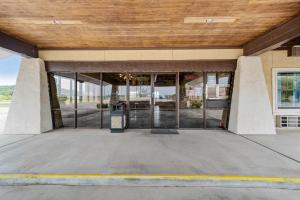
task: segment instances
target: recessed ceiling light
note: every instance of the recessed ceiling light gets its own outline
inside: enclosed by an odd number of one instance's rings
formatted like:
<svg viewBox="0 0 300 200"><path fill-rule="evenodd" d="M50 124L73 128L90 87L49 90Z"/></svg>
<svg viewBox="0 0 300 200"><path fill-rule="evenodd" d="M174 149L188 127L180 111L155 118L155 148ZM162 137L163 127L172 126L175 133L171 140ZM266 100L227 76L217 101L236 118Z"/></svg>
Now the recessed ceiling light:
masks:
<svg viewBox="0 0 300 200"><path fill-rule="evenodd" d="M55 19L54 21L53 19L53 24L62 25L70 25L83 24L82 21L78 20L59 20Z"/></svg>
<svg viewBox="0 0 300 200"><path fill-rule="evenodd" d="M185 17L184 19L184 23L202 23L206 24L217 23L231 23L237 20L235 19L237 18L229 17Z"/></svg>
<svg viewBox="0 0 300 200"><path fill-rule="evenodd" d="M61 24L63 23L59 20L53 20L53 24Z"/></svg>
<svg viewBox="0 0 300 200"><path fill-rule="evenodd" d="M212 18L207 18L206 21L206 23L213 23L214 21L214 19Z"/></svg>
<svg viewBox="0 0 300 200"><path fill-rule="evenodd" d="M70 25L83 24L82 21L78 20L58 20L56 19L52 21L54 23L52 24L63 25Z"/></svg>

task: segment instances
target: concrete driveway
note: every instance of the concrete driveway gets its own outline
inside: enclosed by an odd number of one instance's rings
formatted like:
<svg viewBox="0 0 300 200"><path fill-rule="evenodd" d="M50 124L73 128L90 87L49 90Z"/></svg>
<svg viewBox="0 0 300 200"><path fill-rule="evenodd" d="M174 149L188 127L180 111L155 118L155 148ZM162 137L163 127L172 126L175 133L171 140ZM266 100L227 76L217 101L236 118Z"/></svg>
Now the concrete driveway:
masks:
<svg viewBox="0 0 300 200"><path fill-rule="evenodd" d="M231 199L248 200L258 199L263 200L299 200L300 192L299 190L280 190L276 189L232 188L208 187L132 187L113 187L75 186L21 186L17 187L13 186L7 186L5 187L0 187L0 195L1 199L10 200L16 200L20 199L25 200L47 200L51 199L68 200L97 200L101 199L110 200L115 200L119 199L126 200L162 200L166 199L175 200L197 200L201 199L218 200L227 200Z"/></svg>
<svg viewBox="0 0 300 200"><path fill-rule="evenodd" d="M191 130L180 130L178 135L163 135L151 134L149 130L131 130L121 134L110 134L109 130L67 129L61 129L49 133L43 134L25 139L0 148L0 173L43 173L80 174L107 173L150 174L201 174L224 175L242 175L269 176L300 177L300 164L294 160L273 151L261 145L251 141L246 138L223 131ZM292 147L291 151L297 151Z"/></svg>

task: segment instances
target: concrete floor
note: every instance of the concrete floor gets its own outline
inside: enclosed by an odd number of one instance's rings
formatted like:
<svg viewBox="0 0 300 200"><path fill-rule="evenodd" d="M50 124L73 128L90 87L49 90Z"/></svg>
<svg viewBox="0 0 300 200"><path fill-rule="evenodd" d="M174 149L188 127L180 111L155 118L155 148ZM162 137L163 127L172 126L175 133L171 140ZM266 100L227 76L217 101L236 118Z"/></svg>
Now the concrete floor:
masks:
<svg viewBox="0 0 300 200"><path fill-rule="evenodd" d="M0 173L78 173L82 174L103 173L135 173L148 174L152 173L159 174L201 174L224 175L252 175L275 176L300 177L300 164L288 158L237 135L231 134L225 131L191 130L180 130L180 135L154 135L150 134L150 130L131 130L121 134L110 134L109 130L89 129L61 129L52 132L32 137L0 148ZM290 151L299 151L296 141L289 138ZM290 137L298 138L298 134L292 134Z"/></svg>
<svg viewBox="0 0 300 200"><path fill-rule="evenodd" d="M246 135L244 136L256 142L266 146L272 149L290 157L300 162L300 131L296 129L281 129L277 130L277 135L250 135Z"/></svg>
<svg viewBox="0 0 300 200"><path fill-rule="evenodd" d="M180 135L151 135L149 130L131 130L123 134L110 134L108 130L63 129L36 136L30 135L0 135L0 173L103 173L189 173L255 175L300 176L300 164L273 151L242 137L224 131L190 130L180 130ZM158 199L209 199L214 200L239 199L248 200L246 199L299 200L300 190L290 190L255 188L196 187L137 187L105 186L86 186L32 185L30 186L0 186L0 199L11 200L19 199L26 200L70 199L75 200L84 199L88 200L99 199ZM294 159L298 159L300 154L299 141L300 134L296 132L281 132L275 136L245 136L248 138L290 156Z"/></svg>
<svg viewBox="0 0 300 200"><path fill-rule="evenodd" d="M10 107L1 107L1 104L0 106L0 134L3 132L7 116L9 108Z"/></svg>
<svg viewBox="0 0 300 200"><path fill-rule="evenodd" d="M14 143L25 140L25 139L35 136L35 135L26 134L22 135L16 135L10 134L8 135L4 134L0 134L0 148Z"/></svg>
<svg viewBox="0 0 300 200"><path fill-rule="evenodd" d="M195 200L201 199L218 200L238 199L247 200L253 199L274 200L298 200L300 195L300 190L257 189L251 188L235 188L193 187L113 187L63 186L24 186L20 187L10 186L0 187L0 199L13 200L19 199L26 200L46 200L50 199L71 200L79 200L83 199L88 200L94 200L98 199L113 200L119 199L126 200L154 200L152 199L160 200L165 199L180 200L184 199Z"/></svg>

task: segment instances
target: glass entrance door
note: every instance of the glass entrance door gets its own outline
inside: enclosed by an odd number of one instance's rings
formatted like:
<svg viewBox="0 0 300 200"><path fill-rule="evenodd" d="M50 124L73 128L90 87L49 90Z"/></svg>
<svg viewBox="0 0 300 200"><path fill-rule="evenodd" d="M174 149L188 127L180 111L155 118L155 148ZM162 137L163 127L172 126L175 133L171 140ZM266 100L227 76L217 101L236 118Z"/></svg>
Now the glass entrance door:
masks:
<svg viewBox="0 0 300 200"><path fill-rule="evenodd" d="M176 91L176 74L154 74L153 77L153 127L156 128L177 128L177 121L176 102L177 104L176 98L177 100Z"/></svg>
<svg viewBox="0 0 300 200"><path fill-rule="evenodd" d="M151 75L149 74L132 74L131 78L129 81L129 128L151 128Z"/></svg>
<svg viewBox="0 0 300 200"><path fill-rule="evenodd" d="M232 74L223 72L213 72L211 73L206 73L206 109L205 113L206 119L205 128L212 128L216 129L217 128L226 129L228 121L229 116L230 104L231 94L231 90Z"/></svg>
<svg viewBox="0 0 300 200"><path fill-rule="evenodd" d="M204 108L203 97L204 93L203 89L204 81L203 77L203 73L195 72L185 72L179 74L179 128L204 128Z"/></svg>

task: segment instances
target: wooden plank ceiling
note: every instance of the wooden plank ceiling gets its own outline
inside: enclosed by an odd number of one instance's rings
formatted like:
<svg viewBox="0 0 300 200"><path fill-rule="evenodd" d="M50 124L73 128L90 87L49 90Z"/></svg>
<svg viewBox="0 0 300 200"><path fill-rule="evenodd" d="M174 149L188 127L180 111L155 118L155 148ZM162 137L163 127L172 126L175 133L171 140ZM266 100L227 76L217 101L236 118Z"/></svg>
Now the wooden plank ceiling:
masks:
<svg viewBox="0 0 300 200"><path fill-rule="evenodd" d="M240 46L269 30L289 20L300 13L300 0L173 0L81 0L41 0L37 1L27 0L0 0L0 31L21 39L42 48L48 49L95 48L111 49L118 48L190 48L213 47L233 47ZM184 23L185 17L189 21L194 21L193 17L199 17L201 23ZM205 23L201 21L217 17L216 23Z"/></svg>

